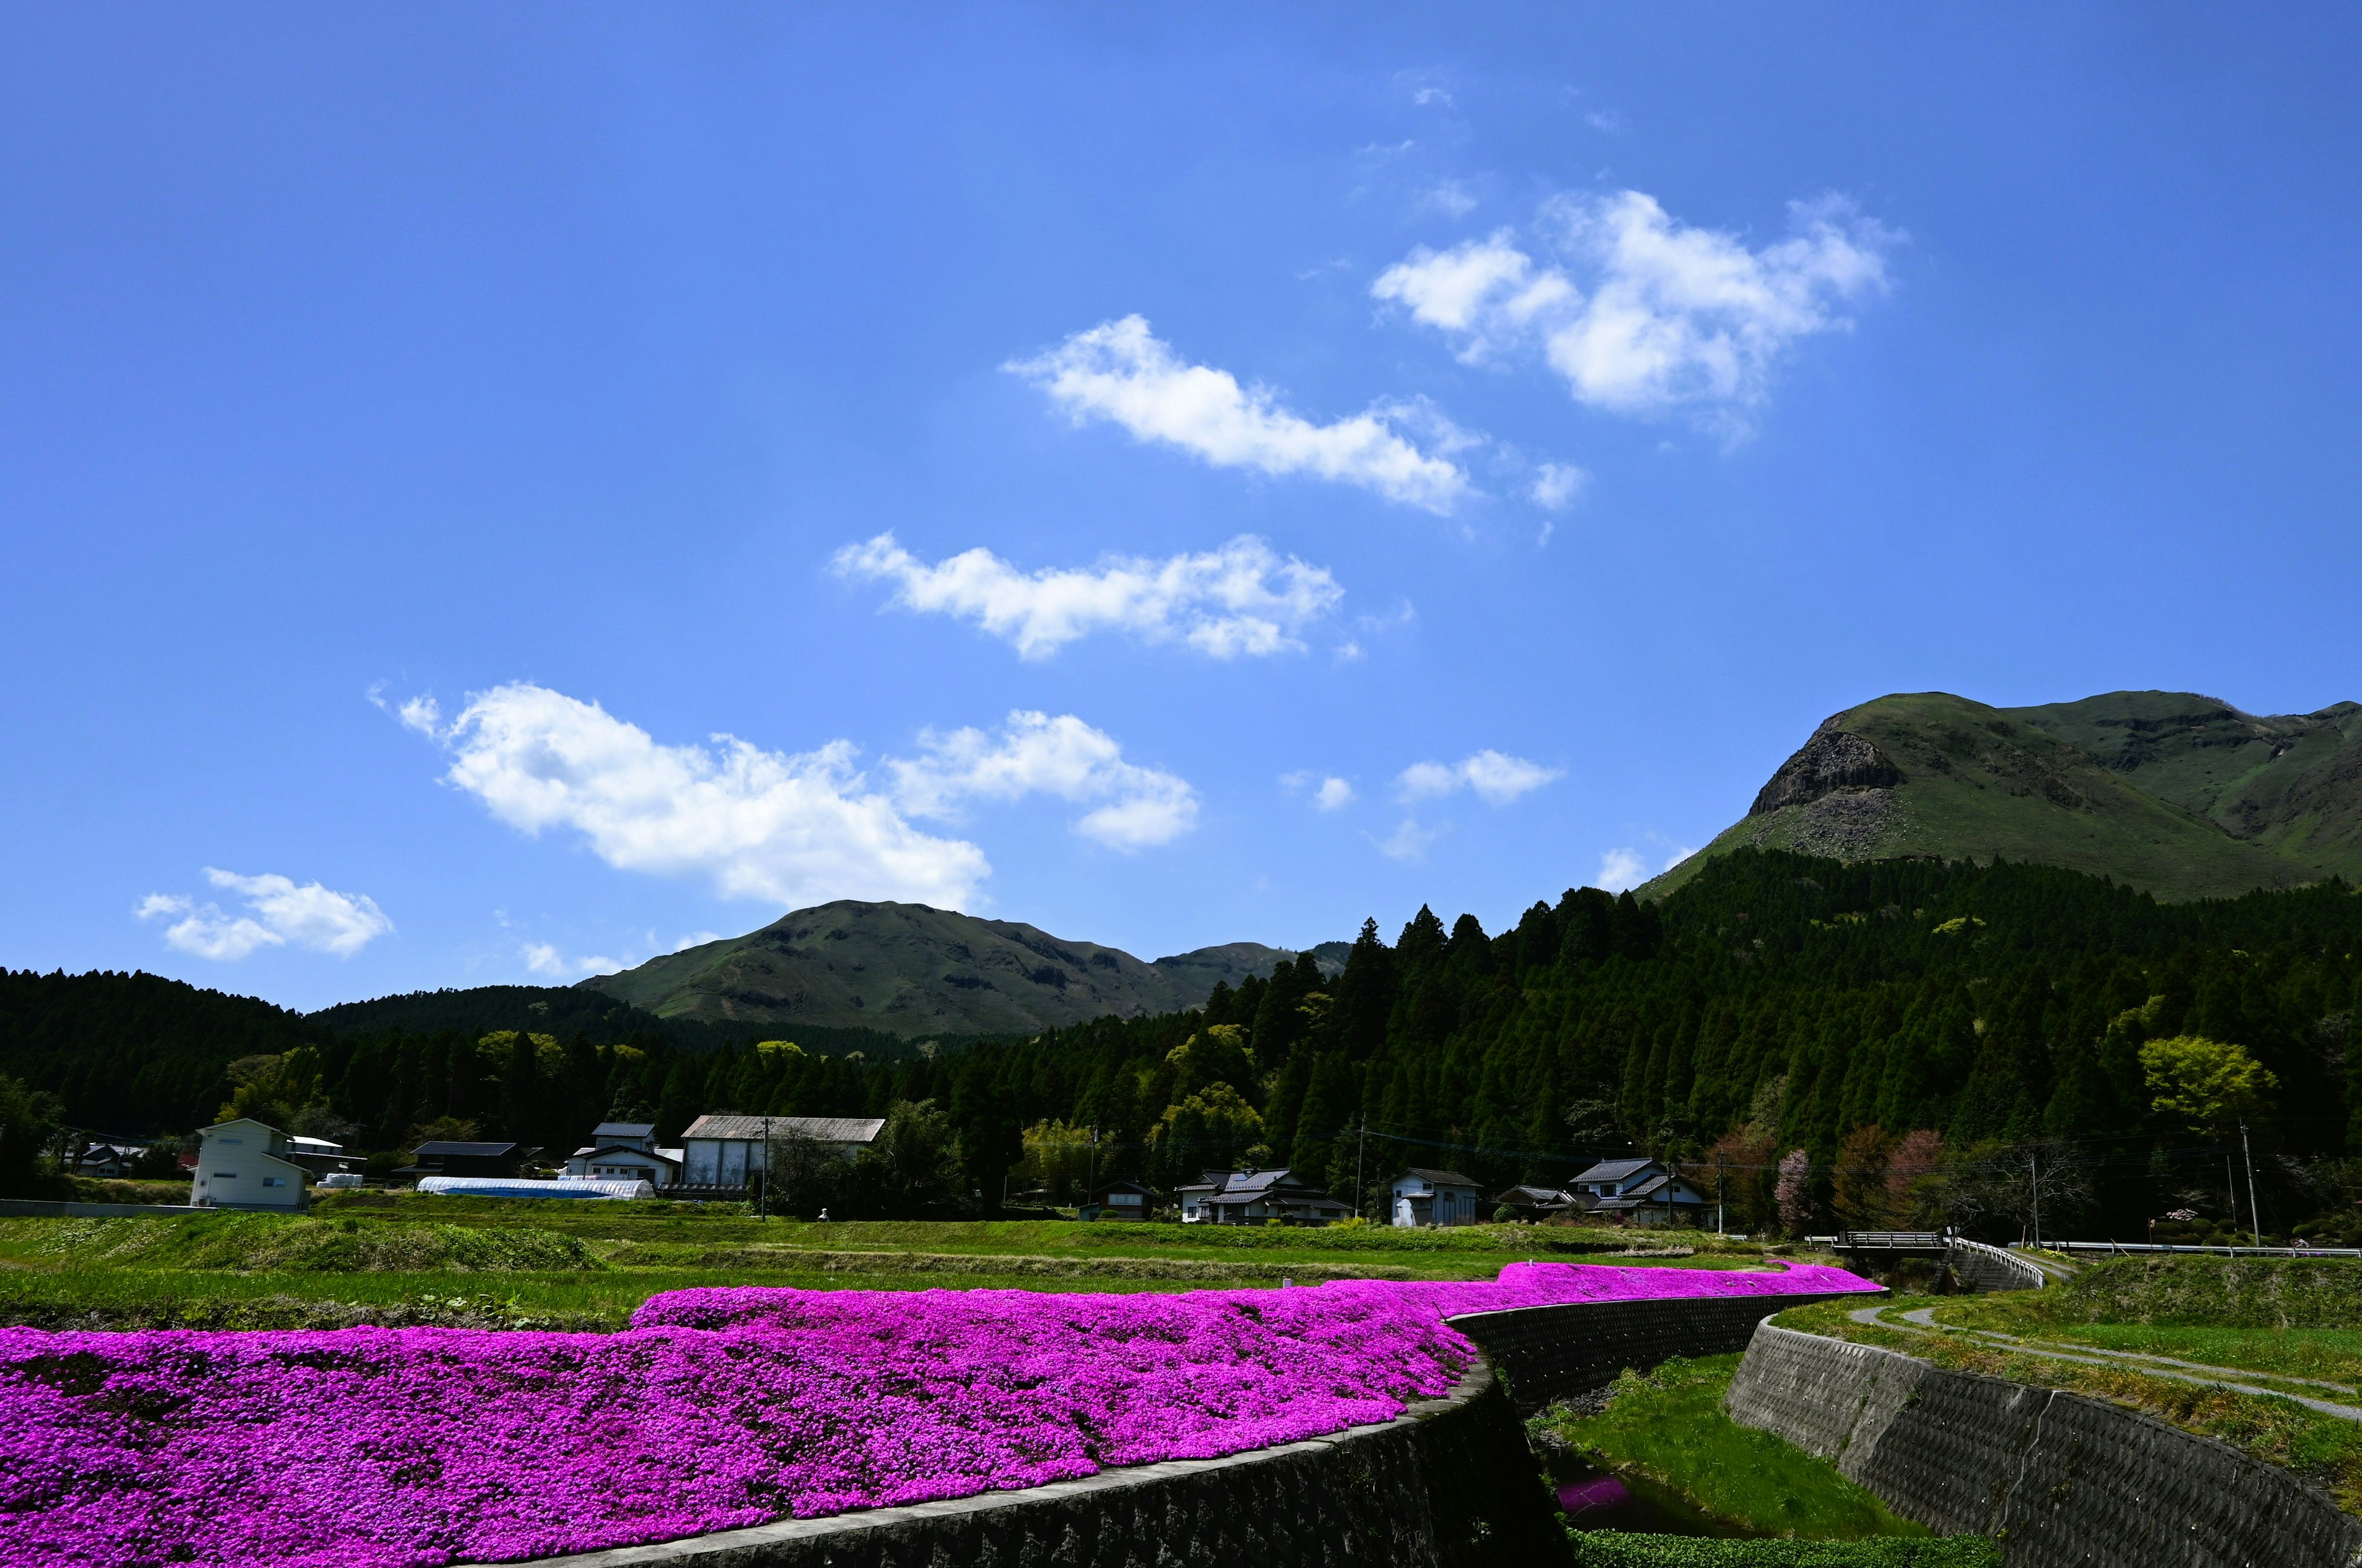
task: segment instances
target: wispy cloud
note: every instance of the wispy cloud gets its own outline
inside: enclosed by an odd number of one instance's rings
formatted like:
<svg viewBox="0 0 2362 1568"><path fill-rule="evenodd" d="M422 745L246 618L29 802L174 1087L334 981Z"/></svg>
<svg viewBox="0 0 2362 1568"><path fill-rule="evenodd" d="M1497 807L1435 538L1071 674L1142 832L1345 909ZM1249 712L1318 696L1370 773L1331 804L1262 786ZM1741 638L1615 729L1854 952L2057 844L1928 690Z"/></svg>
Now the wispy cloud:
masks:
<svg viewBox="0 0 2362 1568"><path fill-rule="evenodd" d="M1584 123L1593 128L1607 134L1620 135L1628 128L1628 123L1621 114L1609 108L1587 112L1584 116Z"/></svg>
<svg viewBox="0 0 2362 1568"><path fill-rule="evenodd" d="M1149 644L1181 643L1214 657L1264 657L1304 649L1300 633L1338 607L1344 593L1329 571L1292 557L1282 558L1262 539L1243 535L1217 550L1166 558L1105 557L1093 568L1024 572L980 547L930 565L911 555L889 533L837 551L831 565L843 577L893 582L897 591L889 602L909 609L972 620L1030 659L1046 658L1067 644L1097 632L1115 630Z"/></svg>
<svg viewBox="0 0 2362 1568"><path fill-rule="evenodd" d="M1405 817L1387 838L1371 840L1382 853L1396 860L1413 861L1421 858L1431 845L1443 834L1444 829L1425 827L1414 818Z"/></svg>
<svg viewBox="0 0 2362 1568"><path fill-rule="evenodd" d="M1171 445L1220 467L1245 468L1274 476L1310 476L1363 488L1396 502L1446 514L1473 491L1468 474L1447 458L1423 450L1395 427L1396 410L1375 409L1319 425L1283 407L1270 389L1243 386L1229 371L1187 362L1153 335L1149 323L1136 314L1074 335L1054 349L1003 367L1038 386L1077 424L1097 420L1114 423L1139 439Z"/></svg>
<svg viewBox="0 0 2362 1568"><path fill-rule="evenodd" d="M230 914L211 900L200 905L185 895L149 894L134 909L139 920L173 919L163 933L168 946L215 960L237 961L264 947L289 946L349 957L394 927L374 900L365 895L332 891L316 881L303 886L277 874L248 876L208 867L203 874L214 887L238 895L247 907L245 914Z"/></svg>
<svg viewBox="0 0 2362 1568"><path fill-rule="evenodd" d="M1417 204L1420 210L1439 212L1452 219L1463 217L1479 204L1478 199L1462 180L1446 179L1430 187L1421 194Z"/></svg>
<svg viewBox="0 0 2362 1568"><path fill-rule="evenodd" d="M1610 195L1564 198L1545 205L1539 226L1562 259L1539 263L1507 228L1441 252L1418 247L1374 282L1373 294L1457 340L1461 359L1473 362L1512 353L1534 351L1564 378L1576 401L1606 411L1636 414L1692 406L1729 436L1745 433L1744 411L1762 400L1780 353L1799 337L1849 327L1838 306L1888 287L1885 256L1903 237L1836 198L1792 204L1789 237L1755 249L1733 235L1680 223L1646 193L1628 190Z"/></svg>
<svg viewBox="0 0 2362 1568"><path fill-rule="evenodd" d="M1468 788L1492 806L1502 806L1562 776L1563 769L1551 768L1488 748L1453 764L1422 760L1405 769L1396 780L1397 797L1407 803L1440 798Z"/></svg>
<svg viewBox="0 0 2362 1568"><path fill-rule="evenodd" d="M445 780L480 800L496 819L531 835L554 828L572 829L601 859L621 870L708 878L717 893L793 905L842 898L907 900L951 908L966 907L991 868L976 845L925 834L911 825L886 793L868 788L851 743L837 740L801 755L768 751L726 734L711 736L712 745L666 745L600 706L522 681L475 694L447 727L432 698L413 698L396 710L405 723L434 740L452 756Z"/></svg>
<svg viewBox="0 0 2362 1568"><path fill-rule="evenodd" d="M1054 718L1040 712L1018 711L995 734L975 728L922 734L922 757L890 761L896 802L914 816L955 821L968 800L1012 801L1035 792L1096 807L1074 823L1075 832L1111 847L1129 850L1165 844L1194 828L1199 802L1191 785L1175 774L1127 762L1114 738L1070 715Z"/></svg>

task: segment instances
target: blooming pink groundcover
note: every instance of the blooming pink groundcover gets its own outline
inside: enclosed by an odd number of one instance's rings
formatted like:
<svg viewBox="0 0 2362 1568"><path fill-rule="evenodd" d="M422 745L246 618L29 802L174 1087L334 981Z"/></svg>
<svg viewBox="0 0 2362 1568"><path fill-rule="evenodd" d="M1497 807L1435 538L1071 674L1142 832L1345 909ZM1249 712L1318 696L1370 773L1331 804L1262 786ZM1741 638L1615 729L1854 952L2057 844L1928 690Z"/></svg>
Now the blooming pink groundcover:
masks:
<svg viewBox="0 0 2362 1568"><path fill-rule="evenodd" d="M624 1332L608 1335L453 1330L73 1332L0 1328L0 1564L121 1568L169 1563L385 1568L511 1561L1083 1476L1109 1466L1229 1454L1395 1418L1407 1400L1448 1392L1473 1354L1447 1315L1573 1301L1860 1291L1877 1286L1842 1270L1802 1265L1774 1275L1535 1264L1480 1284L1338 1282L1316 1288L1109 1296L994 1290L886 1293L745 1287L689 1290L651 1297Z"/></svg>

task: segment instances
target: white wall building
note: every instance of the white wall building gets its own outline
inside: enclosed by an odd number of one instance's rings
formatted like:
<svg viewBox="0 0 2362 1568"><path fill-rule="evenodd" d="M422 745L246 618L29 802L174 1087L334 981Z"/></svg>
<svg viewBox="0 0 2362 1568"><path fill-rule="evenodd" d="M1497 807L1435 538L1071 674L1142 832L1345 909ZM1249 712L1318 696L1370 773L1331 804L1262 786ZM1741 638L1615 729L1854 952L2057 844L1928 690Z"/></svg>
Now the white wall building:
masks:
<svg viewBox="0 0 2362 1568"><path fill-rule="evenodd" d="M307 1206L306 1172L290 1159L287 1135L254 1119L238 1119L201 1130L201 1144L190 1199L192 1206L202 1208L299 1210Z"/></svg>
<svg viewBox="0 0 2362 1568"><path fill-rule="evenodd" d="M873 1143L885 1124L883 1119L724 1115L704 1115L690 1124L682 1137L683 1166L679 1180L687 1187L745 1188L767 1165L766 1139L781 1140L792 1137L811 1140L846 1158Z"/></svg>
<svg viewBox="0 0 2362 1568"><path fill-rule="evenodd" d="M1410 1167L1392 1182L1391 1224L1400 1228L1470 1225L1477 1222L1480 1188L1473 1179L1455 1172Z"/></svg>
<svg viewBox="0 0 2362 1568"><path fill-rule="evenodd" d="M565 1175L568 1179L644 1180L658 1189L680 1183L686 1154L682 1149L659 1147L656 1143L654 1123L604 1122L595 1128L591 1143L576 1150L567 1162Z"/></svg>

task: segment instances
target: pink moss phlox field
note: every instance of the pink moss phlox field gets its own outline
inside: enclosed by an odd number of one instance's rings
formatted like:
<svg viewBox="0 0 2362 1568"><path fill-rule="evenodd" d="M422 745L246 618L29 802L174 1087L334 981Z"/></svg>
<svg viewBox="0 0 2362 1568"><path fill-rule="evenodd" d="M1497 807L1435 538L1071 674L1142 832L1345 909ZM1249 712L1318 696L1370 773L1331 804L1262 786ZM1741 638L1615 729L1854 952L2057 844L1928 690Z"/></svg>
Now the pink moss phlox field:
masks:
<svg viewBox="0 0 2362 1568"><path fill-rule="evenodd" d="M1475 1284L1335 1283L1315 1289L1110 1296L996 1291L834 1292L749 1287L689 1290L650 1298L626 1331L610 1335L426 1329L276 1332L0 1331L0 1564L134 1568L170 1562L381 1568L506 1561L1084 1476L1108 1466L1227 1454L1393 1419L1408 1399L1448 1392L1473 1353L1446 1315L1562 1302L1875 1289L1843 1270L1799 1267L1780 1275L1528 1264Z"/></svg>

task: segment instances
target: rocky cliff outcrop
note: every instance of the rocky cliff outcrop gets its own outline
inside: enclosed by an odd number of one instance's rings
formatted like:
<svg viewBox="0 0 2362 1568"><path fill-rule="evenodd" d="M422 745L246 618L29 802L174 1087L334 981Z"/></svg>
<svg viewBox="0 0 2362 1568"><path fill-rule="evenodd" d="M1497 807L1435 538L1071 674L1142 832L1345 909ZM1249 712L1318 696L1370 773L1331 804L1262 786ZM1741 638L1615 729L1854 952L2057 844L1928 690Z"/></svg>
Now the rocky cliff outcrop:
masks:
<svg viewBox="0 0 2362 1568"><path fill-rule="evenodd" d="M1805 805L1845 789L1890 789L1903 782L1904 775L1885 753L1865 737L1837 727L1846 715L1840 714L1825 721L1803 746L1789 758L1760 791L1749 810L1749 815L1764 814L1790 805Z"/></svg>

